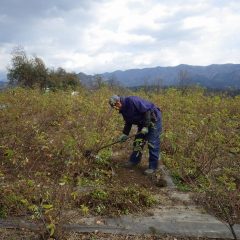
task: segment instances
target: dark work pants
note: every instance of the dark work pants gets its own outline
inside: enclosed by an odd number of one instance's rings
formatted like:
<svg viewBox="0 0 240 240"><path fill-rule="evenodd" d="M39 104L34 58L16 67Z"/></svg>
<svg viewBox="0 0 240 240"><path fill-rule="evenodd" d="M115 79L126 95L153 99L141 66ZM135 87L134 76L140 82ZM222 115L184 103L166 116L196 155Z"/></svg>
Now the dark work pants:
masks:
<svg viewBox="0 0 240 240"><path fill-rule="evenodd" d="M146 142L148 142L149 156L149 168L154 170L158 168L158 164L160 152L160 137L162 130L162 123L161 114L160 116L154 124L154 126L148 127L149 131L147 135L140 134L136 136L133 144L133 151L130 157L130 162L137 164L141 161L142 154L142 150ZM138 125L138 131L140 131L142 127Z"/></svg>

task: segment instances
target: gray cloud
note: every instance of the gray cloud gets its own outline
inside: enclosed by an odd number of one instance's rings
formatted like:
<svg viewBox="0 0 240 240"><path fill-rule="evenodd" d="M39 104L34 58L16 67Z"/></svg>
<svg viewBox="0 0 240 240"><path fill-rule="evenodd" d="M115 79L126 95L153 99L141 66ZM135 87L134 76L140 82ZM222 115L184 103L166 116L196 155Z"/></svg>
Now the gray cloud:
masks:
<svg viewBox="0 0 240 240"><path fill-rule="evenodd" d="M236 0L201 0L197 1L193 0L121 0L84 0L80 1L72 0L50 0L46 1L26 0L2 0L0 11L0 72L9 64L11 49L17 45L22 45L29 54L36 54L44 60L48 66L55 67L61 66L79 72L93 73L122 69L161 65L174 65L179 63L202 64L229 62L238 62L240 54L238 33L240 28L237 24L240 20L240 2Z"/></svg>
<svg viewBox="0 0 240 240"><path fill-rule="evenodd" d="M1 0L0 17L0 25L1 31L0 42L14 42L21 41L23 42L32 41L32 39L39 39L41 34L43 39L47 35L52 36L56 38L63 33L64 27L71 29L72 26L77 25L81 27L87 26L93 17L94 19L94 13L90 11L94 6L95 3L101 1L90 1L86 0L78 1L56 0L42 1L36 1L26 0L22 1L16 0ZM66 35L70 35L67 32ZM62 31L59 29L63 28Z"/></svg>
<svg viewBox="0 0 240 240"><path fill-rule="evenodd" d="M55 17L70 11L73 9L78 8L85 10L89 9L95 2L100 2L96 0L94 1L82 0L78 1L58 0L39 1L33 0L26 0L22 1L16 0L2 0L1 3L1 8L0 13L5 14L17 19L21 17L25 18L38 17L36 18L45 17Z"/></svg>

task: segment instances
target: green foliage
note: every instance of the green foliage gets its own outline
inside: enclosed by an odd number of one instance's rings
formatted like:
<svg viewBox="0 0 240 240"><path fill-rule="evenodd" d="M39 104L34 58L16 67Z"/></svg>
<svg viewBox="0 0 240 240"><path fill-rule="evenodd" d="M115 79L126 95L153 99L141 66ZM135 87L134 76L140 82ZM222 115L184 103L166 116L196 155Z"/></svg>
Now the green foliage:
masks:
<svg viewBox="0 0 240 240"><path fill-rule="evenodd" d="M82 206L87 206L88 210L93 214L98 215L110 214L111 215L128 214L137 210L147 208L145 207L150 207L156 204L157 202L156 198L148 191L145 189L143 189L137 185L126 187L117 186L119 187L117 189L112 187L112 186L107 189L102 189L98 188L82 195L79 195L76 201L77 205L82 209Z"/></svg>
<svg viewBox="0 0 240 240"><path fill-rule="evenodd" d="M146 206L148 207L152 206L157 203L157 202L156 198L147 191L143 189L139 189L136 185L132 187L129 187L123 188L123 195L130 200L133 204Z"/></svg>
<svg viewBox="0 0 240 240"><path fill-rule="evenodd" d="M104 204L100 204L98 205L97 205L95 209L96 213L100 215L104 213L106 209L106 206Z"/></svg>
<svg viewBox="0 0 240 240"><path fill-rule="evenodd" d="M14 155L14 150L10 149L6 149L4 154L5 154L6 157L10 160Z"/></svg>
<svg viewBox="0 0 240 240"><path fill-rule="evenodd" d="M191 187L186 183L181 178L178 174L172 174L173 181L176 186L177 186L180 191L185 191L183 192L187 191L190 191L191 189Z"/></svg>
<svg viewBox="0 0 240 240"><path fill-rule="evenodd" d="M75 89L80 86L79 80L77 74L73 73L70 73L66 72L63 68L59 68L56 70L48 70L48 78L47 87L53 90L61 89L62 90L71 89Z"/></svg>
<svg viewBox="0 0 240 240"><path fill-rule="evenodd" d="M16 85L24 87L31 87L29 88L38 87L44 89L48 88L53 90L60 89L67 89L69 88L74 89L79 86L80 86L78 76L74 73L69 73L64 70L65 69L59 68L56 70L51 70L46 67L42 59L41 59L36 56L31 58L27 56L23 48L18 47L13 50L12 57L12 62L11 66L8 70L7 76L9 81L11 85Z"/></svg>
<svg viewBox="0 0 240 240"><path fill-rule="evenodd" d="M22 86L31 87L38 85L42 87L45 87L47 82L47 69L45 65L41 59L37 57L32 58L28 58L25 52L22 48L15 48L12 54L12 67L8 69L8 78L10 82L10 84L14 85L18 84Z"/></svg>
<svg viewBox="0 0 240 240"><path fill-rule="evenodd" d="M112 150L110 149L104 149L102 150L101 150L99 154L96 157L96 162L101 165L108 165L111 157L112 155Z"/></svg>
<svg viewBox="0 0 240 240"><path fill-rule="evenodd" d="M6 218L7 216L7 211L5 206L0 205L0 218Z"/></svg>
<svg viewBox="0 0 240 240"><path fill-rule="evenodd" d="M86 205L82 204L80 207L81 211L84 216L87 215L88 215L89 211L89 209Z"/></svg>
<svg viewBox="0 0 240 240"><path fill-rule="evenodd" d="M99 200L104 200L108 199L108 193L103 190L99 189L95 189L97 190L94 190L91 194L94 199Z"/></svg>

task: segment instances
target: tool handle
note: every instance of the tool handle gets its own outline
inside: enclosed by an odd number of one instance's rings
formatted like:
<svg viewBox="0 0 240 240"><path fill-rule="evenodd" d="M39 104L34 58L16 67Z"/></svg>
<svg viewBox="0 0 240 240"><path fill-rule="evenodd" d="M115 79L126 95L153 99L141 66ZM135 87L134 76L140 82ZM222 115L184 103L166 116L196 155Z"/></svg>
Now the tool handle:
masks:
<svg viewBox="0 0 240 240"><path fill-rule="evenodd" d="M97 153L98 152L103 149L109 147L118 143L123 142L121 140L117 140L117 141L111 143L103 146L101 148L97 149ZM135 134L128 136L128 138L126 140L130 139L134 137L135 137L141 133L139 132L136 134Z"/></svg>

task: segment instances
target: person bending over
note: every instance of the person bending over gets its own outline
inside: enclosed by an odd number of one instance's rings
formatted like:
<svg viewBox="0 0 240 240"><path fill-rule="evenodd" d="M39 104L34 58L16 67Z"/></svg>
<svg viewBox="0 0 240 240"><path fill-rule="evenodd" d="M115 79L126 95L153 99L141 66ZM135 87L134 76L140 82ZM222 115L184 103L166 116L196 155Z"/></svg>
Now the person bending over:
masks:
<svg viewBox="0 0 240 240"><path fill-rule="evenodd" d="M125 97L114 95L109 98L109 104L118 111L122 115L125 122L122 134L119 138L120 142L125 142L127 139L132 127L132 125L136 125L138 129L138 133L135 138L133 145L133 151L128 162L124 166L128 168L131 168L139 164L141 160L143 148L146 142L148 142L149 156L149 163L148 168L143 172L147 175L151 175L157 170L159 162L160 150L160 137L162 130L162 118L160 109L152 103L148 101L137 96L131 96Z"/></svg>

